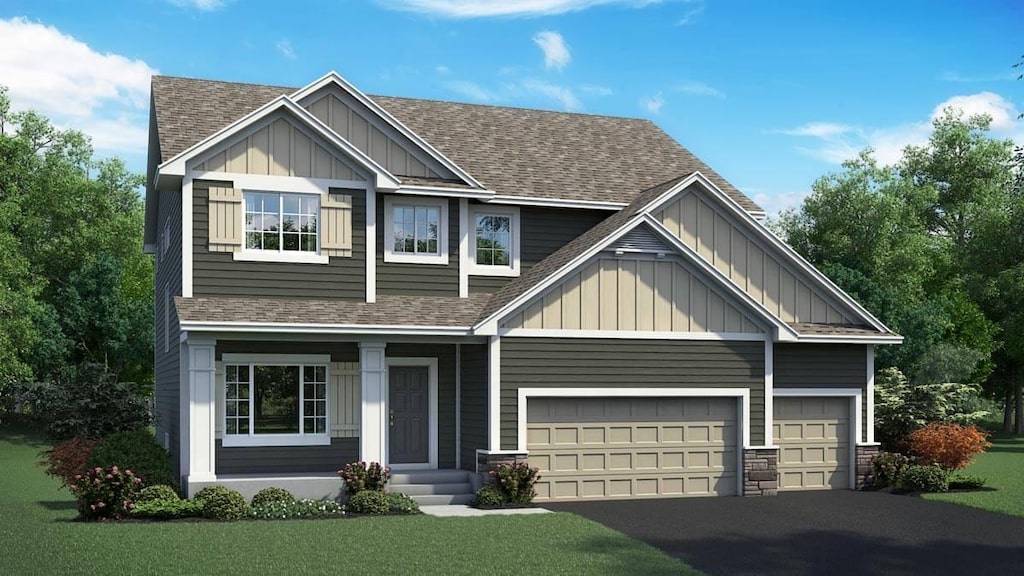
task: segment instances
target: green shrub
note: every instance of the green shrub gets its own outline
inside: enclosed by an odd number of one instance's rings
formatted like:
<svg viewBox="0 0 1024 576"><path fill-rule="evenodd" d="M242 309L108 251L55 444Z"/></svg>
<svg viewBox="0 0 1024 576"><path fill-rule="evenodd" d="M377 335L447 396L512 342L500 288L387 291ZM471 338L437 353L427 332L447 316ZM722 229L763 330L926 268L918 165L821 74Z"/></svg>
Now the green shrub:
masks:
<svg viewBox="0 0 1024 576"><path fill-rule="evenodd" d="M351 496L348 507L351 511L364 514L386 514L389 510L389 503L384 492L373 490L363 490Z"/></svg>
<svg viewBox="0 0 1024 576"><path fill-rule="evenodd" d="M143 480L144 486L161 485L177 486L177 481L172 475L171 458L170 453L157 443L154 437L148 430L140 429L132 431L114 433L104 438L92 452L88 460L88 467L104 467L117 466L130 469Z"/></svg>
<svg viewBox="0 0 1024 576"><path fill-rule="evenodd" d="M248 507L245 499L240 492L221 486L215 485L206 487L197 492L193 499L201 504L204 517L219 520L236 520L242 518L246 513Z"/></svg>
<svg viewBox="0 0 1024 576"><path fill-rule="evenodd" d="M900 478L903 472L910 463L910 459L903 454L891 452L882 452L877 455L873 461L873 473L875 486L880 488L897 486Z"/></svg>
<svg viewBox="0 0 1024 576"><path fill-rule="evenodd" d="M171 501L180 500L178 492L171 486L159 484L145 487L139 492L134 501L137 505L144 502L161 501Z"/></svg>
<svg viewBox="0 0 1024 576"><path fill-rule="evenodd" d="M487 484L478 489L476 493L474 505L479 508L495 508L504 506L508 502L504 493L496 486L492 484Z"/></svg>
<svg viewBox="0 0 1024 576"><path fill-rule="evenodd" d="M896 368L886 368L877 372L875 384L875 400L876 436L887 449L901 447L910 433L930 422L953 422L966 425L978 423L988 416L988 412L979 408L980 387L974 384L949 382L931 383L926 381L910 382L905 375Z"/></svg>
<svg viewBox="0 0 1024 576"><path fill-rule="evenodd" d="M113 466L109 468L96 467L81 475L77 475L69 488L78 500L78 511L84 519L123 518L133 506L135 496L141 487L141 480L130 470Z"/></svg>
<svg viewBox="0 0 1024 576"><path fill-rule="evenodd" d="M390 467L386 467L376 462L355 462L344 465L346 466L337 472L344 484L350 496L365 490L383 492L390 478Z"/></svg>
<svg viewBox="0 0 1024 576"><path fill-rule="evenodd" d="M937 465L909 465L900 476L898 487L903 492L948 492L949 480L947 472Z"/></svg>
<svg viewBox="0 0 1024 576"><path fill-rule="evenodd" d="M979 476L962 474L953 474L949 480L949 490L977 490L983 487L987 482L985 478Z"/></svg>
<svg viewBox="0 0 1024 576"><path fill-rule="evenodd" d="M507 464L499 464L489 473L495 484L503 493L507 502L519 504L529 504L536 495L534 485L540 479L539 468L531 468L526 462Z"/></svg>
<svg viewBox="0 0 1024 576"><path fill-rule="evenodd" d="M173 519L199 517L203 515L203 503L196 501L178 499L160 499L136 502L129 514L133 517L137 517L161 519Z"/></svg>
<svg viewBox="0 0 1024 576"><path fill-rule="evenodd" d="M420 512L418 503L412 498L400 492L391 492L386 494L389 512L399 514L416 514Z"/></svg>
<svg viewBox="0 0 1024 576"><path fill-rule="evenodd" d="M315 518L325 518L342 516L346 514L346 510L344 506L333 501L323 500L302 499L288 502L282 501L269 501L250 507L247 514L250 518L267 520L276 519Z"/></svg>
<svg viewBox="0 0 1024 576"><path fill-rule="evenodd" d="M293 494L287 490L275 487L269 487L260 490L255 494L251 500L251 506L256 507L271 503L292 503L296 500Z"/></svg>

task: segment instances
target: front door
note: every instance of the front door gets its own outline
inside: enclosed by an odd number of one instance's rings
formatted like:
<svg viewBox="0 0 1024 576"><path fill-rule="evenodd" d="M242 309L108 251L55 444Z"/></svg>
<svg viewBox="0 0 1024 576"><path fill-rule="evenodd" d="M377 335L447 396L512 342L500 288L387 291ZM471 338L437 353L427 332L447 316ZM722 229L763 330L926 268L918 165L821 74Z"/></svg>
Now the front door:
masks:
<svg viewBox="0 0 1024 576"><path fill-rule="evenodd" d="M429 370L427 366L390 366L389 371L389 464L402 464L429 463Z"/></svg>

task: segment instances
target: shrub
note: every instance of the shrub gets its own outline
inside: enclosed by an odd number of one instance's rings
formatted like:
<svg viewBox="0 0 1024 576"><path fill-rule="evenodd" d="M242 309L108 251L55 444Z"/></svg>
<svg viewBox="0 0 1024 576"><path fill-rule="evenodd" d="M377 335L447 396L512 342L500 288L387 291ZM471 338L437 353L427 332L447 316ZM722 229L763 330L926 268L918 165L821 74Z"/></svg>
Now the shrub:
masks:
<svg viewBox="0 0 1024 576"><path fill-rule="evenodd" d="M136 502L130 512L130 516L161 519L173 519L199 517L203 515L203 507L202 502L178 499L160 499Z"/></svg>
<svg viewBox="0 0 1024 576"><path fill-rule="evenodd" d="M78 510L81 516L86 519L119 518L124 517L133 506L135 496L141 487L141 479L135 476L131 470L113 466L109 468L96 467L89 470L84 474L76 476L69 488L75 495L78 502Z"/></svg>
<svg viewBox="0 0 1024 576"><path fill-rule="evenodd" d="M904 492L946 492L949 486L948 473L939 466L931 465L911 465L905 468L899 479L898 489Z"/></svg>
<svg viewBox="0 0 1024 576"><path fill-rule="evenodd" d="M391 492L386 494L388 508L391 513L402 514L415 514L420 512L418 503L412 498L400 492Z"/></svg>
<svg viewBox="0 0 1024 576"><path fill-rule="evenodd" d="M496 508L504 506L507 502L505 495L498 487L492 484L486 484L476 491L474 505L479 508Z"/></svg>
<svg viewBox="0 0 1024 576"><path fill-rule="evenodd" d="M536 495L534 486L540 478L538 468L531 468L527 463L498 464L489 474L494 479L495 485L503 492L507 502L519 504L529 504Z"/></svg>
<svg viewBox="0 0 1024 576"><path fill-rule="evenodd" d="M383 466L379 463L354 462L345 465L338 473L344 483L349 494L354 495L362 491L376 491L383 492L390 477L390 468Z"/></svg>
<svg viewBox="0 0 1024 576"><path fill-rule="evenodd" d="M900 447L909 434L929 422L953 422L963 424L975 424L984 419L989 413L979 409L980 386L972 384L944 382L940 383L912 383L896 368L886 368L877 373L875 387L875 399L876 435L888 449Z"/></svg>
<svg viewBox="0 0 1024 576"><path fill-rule="evenodd" d="M256 507L271 503L291 503L296 501L294 495L287 490L275 487L269 487L260 490L255 494L251 500L251 506Z"/></svg>
<svg viewBox="0 0 1024 576"><path fill-rule="evenodd" d="M881 452L875 458L873 462L873 471L875 486L880 488L897 486L901 475L905 469L910 463L910 459L903 454L891 452Z"/></svg>
<svg viewBox="0 0 1024 576"><path fill-rule="evenodd" d="M977 490L983 487L986 483L986 479L979 476L960 474L953 474L949 480L949 490Z"/></svg>
<svg viewBox="0 0 1024 576"><path fill-rule="evenodd" d="M384 492L373 490L363 490L350 497L349 504L349 509L355 512L365 514L386 514L389 510L389 503Z"/></svg>
<svg viewBox="0 0 1024 576"><path fill-rule="evenodd" d="M223 486L216 485L203 488L196 493L193 500L200 503L204 517L219 520L236 520L243 517L247 510L247 503L241 493Z"/></svg>
<svg viewBox="0 0 1024 576"><path fill-rule="evenodd" d="M282 501L270 501L250 507L247 514L252 519L266 519L321 518L344 516L347 512L344 506L333 501L321 500L302 499L288 502Z"/></svg>
<svg viewBox="0 0 1024 576"><path fill-rule="evenodd" d="M159 501L163 500L168 501L180 500L179 495L175 489L168 485L152 485L141 489L135 498L134 503L138 504L146 502Z"/></svg>
<svg viewBox="0 0 1024 576"><path fill-rule="evenodd" d="M37 464L46 468L45 473L59 478L65 487L71 486L76 476L83 474L88 470L88 460L99 441L86 438L77 437L70 440L57 444L50 450L40 453L42 460Z"/></svg>
<svg viewBox="0 0 1024 576"><path fill-rule="evenodd" d="M115 465L133 470L143 481L144 485L162 485L176 486L177 482L172 475L171 458L170 453L157 443L154 437L147 429L115 433L103 439L93 451L88 461L89 467L107 467Z"/></svg>
<svg viewBox="0 0 1024 576"><path fill-rule="evenodd" d="M968 426L952 423L932 423L911 433L909 437L909 446L921 464L935 464L949 471L961 469L970 464L975 454L981 453L992 445L987 440L987 433L972 425Z"/></svg>

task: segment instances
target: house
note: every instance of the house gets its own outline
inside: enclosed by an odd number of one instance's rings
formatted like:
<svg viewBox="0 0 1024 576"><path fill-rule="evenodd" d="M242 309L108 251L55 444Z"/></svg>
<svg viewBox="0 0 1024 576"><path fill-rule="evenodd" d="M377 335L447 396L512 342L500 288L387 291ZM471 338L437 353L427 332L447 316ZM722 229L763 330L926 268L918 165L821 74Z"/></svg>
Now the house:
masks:
<svg viewBox="0 0 1024 576"><path fill-rule="evenodd" d="M395 483L414 485L417 494L466 492L467 481L497 462L526 461L542 469L539 500L769 494L777 490L852 489L862 484L877 446L873 437L873 347L902 340L764 227L762 209L649 121L403 98L368 96L333 72L300 89L158 76L152 82L145 249L156 256L156 410L158 439L171 451L187 493L216 482L250 493L267 485L284 486L303 496L331 496L341 487L334 471L351 461L381 461L396 470Z"/></svg>

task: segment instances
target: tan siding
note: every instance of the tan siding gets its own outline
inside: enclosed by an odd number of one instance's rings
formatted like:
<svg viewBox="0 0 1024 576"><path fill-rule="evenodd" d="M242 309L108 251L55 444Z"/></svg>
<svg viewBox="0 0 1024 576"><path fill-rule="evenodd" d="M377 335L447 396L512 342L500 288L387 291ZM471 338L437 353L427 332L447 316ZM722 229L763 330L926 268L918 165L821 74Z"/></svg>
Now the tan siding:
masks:
<svg viewBox="0 0 1024 576"><path fill-rule="evenodd" d="M331 433L333 437L359 437L361 414L361 397L360 368L359 363L345 363L333 362L330 367L332 383L331 392L332 396Z"/></svg>

